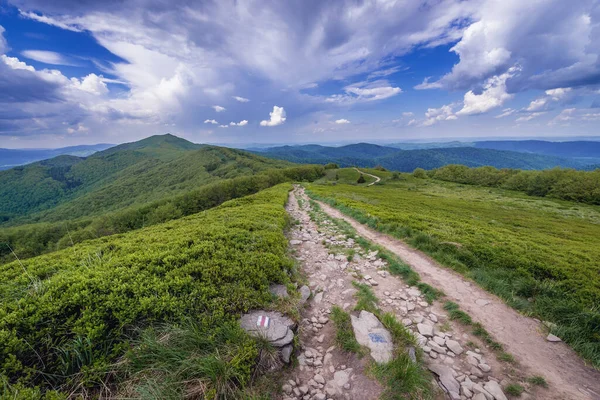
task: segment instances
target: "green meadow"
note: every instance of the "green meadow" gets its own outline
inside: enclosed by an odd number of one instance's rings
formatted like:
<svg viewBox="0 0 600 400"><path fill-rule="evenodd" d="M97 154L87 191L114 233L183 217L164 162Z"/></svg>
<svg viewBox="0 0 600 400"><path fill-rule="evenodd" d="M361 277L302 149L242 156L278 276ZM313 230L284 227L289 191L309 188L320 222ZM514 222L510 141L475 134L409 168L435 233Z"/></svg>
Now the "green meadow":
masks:
<svg viewBox="0 0 600 400"><path fill-rule="evenodd" d="M384 178L381 183L370 187L340 183L330 178L337 170L329 170L325 178L307 186L313 196L337 207L345 213L378 230L392 235L427 253L444 265L470 277L488 290L500 296L509 304L522 312L550 322L552 330L598 368L600 364L600 207L573 202L528 196L523 193L501 189L460 184L430 179L419 179L409 175L368 170ZM352 173L337 169L338 176Z"/></svg>

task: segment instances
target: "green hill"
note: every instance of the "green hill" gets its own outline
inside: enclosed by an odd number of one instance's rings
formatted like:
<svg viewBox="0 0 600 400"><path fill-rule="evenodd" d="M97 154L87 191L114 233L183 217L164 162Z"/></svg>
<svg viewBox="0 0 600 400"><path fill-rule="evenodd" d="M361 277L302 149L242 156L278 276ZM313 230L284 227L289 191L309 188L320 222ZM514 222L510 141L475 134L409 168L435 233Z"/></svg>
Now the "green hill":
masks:
<svg viewBox="0 0 600 400"><path fill-rule="evenodd" d="M409 150L401 150L397 148L381 146L365 143L337 147L330 147L314 145L298 146L287 146L270 148L257 153L265 156L298 163L320 164L335 163L343 167L351 166L366 167L372 167L380 165L388 169L404 172L409 172L417 168L432 169L441 167L448 164L462 164L470 167L485 166L493 166L497 168L509 168L533 170L552 168L558 166L564 167L579 168L590 163L547 155L529 154L511 151L504 151L471 147L444 148Z"/></svg>
<svg viewBox="0 0 600 400"><path fill-rule="evenodd" d="M198 145L170 135L163 135L148 138L137 142L120 145L85 158L63 156L0 172L0 219L12 225L29 222L55 221L99 214L142 203L146 203L184 192L217 180L252 174L272 168L288 166L286 162L264 158L244 151L204 145Z"/></svg>

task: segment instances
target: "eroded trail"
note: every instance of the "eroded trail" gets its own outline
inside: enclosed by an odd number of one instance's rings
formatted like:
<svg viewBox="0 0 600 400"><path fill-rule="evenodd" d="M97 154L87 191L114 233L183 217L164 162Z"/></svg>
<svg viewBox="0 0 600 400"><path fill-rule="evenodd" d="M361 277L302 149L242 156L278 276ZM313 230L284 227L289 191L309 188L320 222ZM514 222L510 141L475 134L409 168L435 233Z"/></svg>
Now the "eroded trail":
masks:
<svg viewBox="0 0 600 400"><path fill-rule="evenodd" d="M528 376L541 375L549 382L550 390L536 393L535 398L546 399L600 399L600 372L586 365L573 350L563 343L554 343L548 342L542 326L533 319L521 315L513 309L504 304L502 300L484 290L455 272L445 268L424 254L409 247L401 241L373 230L361 224L337 210L323 203L318 203L323 211L331 217L344 220L350 224L359 235L387 249L398 256L421 276L422 281L443 291L449 300L456 302L461 308L482 324L507 351L515 357L521 368L520 373Z"/></svg>
<svg viewBox="0 0 600 400"><path fill-rule="evenodd" d="M512 383L522 383L526 389L520 399L558 399L587 398L579 391L573 392L544 389L527 383L523 372L518 365L498 361L493 351L467 328L457 322L450 320L440 300L428 303L418 287L408 285L401 279L389 273L388 264L375 250L363 248L326 213L312 208L302 188L297 187L290 195L287 211L297 221L289 235L291 248L308 283L305 293L313 293L301 309L298 333L299 342L296 348L297 365L286 372L282 385L284 400L367 399L381 398L389 388L376 381L367 371L374 361L368 355L360 359L356 354L340 349L335 339L336 329L330 318L332 307L337 306L356 317L360 314L353 310L357 304L355 282L369 287L378 300L378 307L382 313L390 313L412 333L423 352L422 361L432 372L437 381L433 396L437 399L507 400L503 390ZM335 219L340 215L323 206ZM409 398L405 392L392 398ZM541 369L538 373L549 378L545 370ZM368 239L378 239L372 235L364 235ZM401 351L409 351L401 346Z"/></svg>
<svg viewBox="0 0 600 400"><path fill-rule="evenodd" d="M371 177L375 179L375 181L368 184L367 186L371 186L381 181L381 178L375 175L362 171L357 168L354 168L356 171L360 173Z"/></svg>

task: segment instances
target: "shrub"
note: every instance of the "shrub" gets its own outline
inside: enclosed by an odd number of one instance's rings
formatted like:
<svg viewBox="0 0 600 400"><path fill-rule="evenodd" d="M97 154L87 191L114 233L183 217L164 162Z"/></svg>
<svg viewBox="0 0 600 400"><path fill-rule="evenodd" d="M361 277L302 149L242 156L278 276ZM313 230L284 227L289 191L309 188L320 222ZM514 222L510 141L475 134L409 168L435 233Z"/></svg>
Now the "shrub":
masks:
<svg viewBox="0 0 600 400"><path fill-rule="evenodd" d="M359 179L358 177L357 183L360 184L365 183L366 181L363 174L360 174Z"/></svg>
<svg viewBox="0 0 600 400"><path fill-rule="evenodd" d="M324 166L325 171L326 170L333 169L339 169L339 165L335 163L329 163Z"/></svg>
<svg viewBox="0 0 600 400"><path fill-rule="evenodd" d="M428 177L426 171L422 168L416 168L413 172L413 177L421 179L425 179Z"/></svg>

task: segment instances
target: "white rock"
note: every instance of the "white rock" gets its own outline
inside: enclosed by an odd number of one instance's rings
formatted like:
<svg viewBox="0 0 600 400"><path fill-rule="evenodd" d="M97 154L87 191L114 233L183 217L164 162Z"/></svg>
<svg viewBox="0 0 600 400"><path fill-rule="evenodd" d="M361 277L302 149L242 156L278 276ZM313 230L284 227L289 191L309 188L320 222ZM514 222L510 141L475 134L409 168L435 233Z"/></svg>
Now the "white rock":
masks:
<svg viewBox="0 0 600 400"><path fill-rule="evenodd" d="M488 372L491 371L491 367L488 365L483 363L479 363L481 364L478 364L478 368L484 372Z"/></svg>
<svg viewBox="0 0 600 400"><path fill-rule="evenodd" d="M420 334L426 337L432 337L433 335L433 326L420 323L418 325L417 323L417 328Z"/></svg>
<svg viewBox="0 0 600 400"><path fill-rule="evenodd" d="M376 362L381 363L385 363L391 360L393 351L393 343L391 335L387 329L386 330L374 314L363 310L360 313L358 318L351 314L351 320L353 329L356 339L360 344L368 347L371 351L371 355Z"/></svg>
<svg viewBox="0 0 600 400"><path fill-rule="evenodd" d="M460 355L464 350L457 341L452 340L450 339L446 339L445 345L455 354L458 355Z"/></svg>
<svg viewBox="0 0 600 400"><path fill-rule="evenodd" d="M495 400L508 400L498 383L494 381L488 381L484 386L484 388L487 392L493 396Z"/></svg>
<svg viewBox="0 0 600 400"><path fill-rule="evenodd" d="M547 341L552 342L561 342L562 340L558 337L552 334L548 334L548 336L546 338Z"/></svg>

